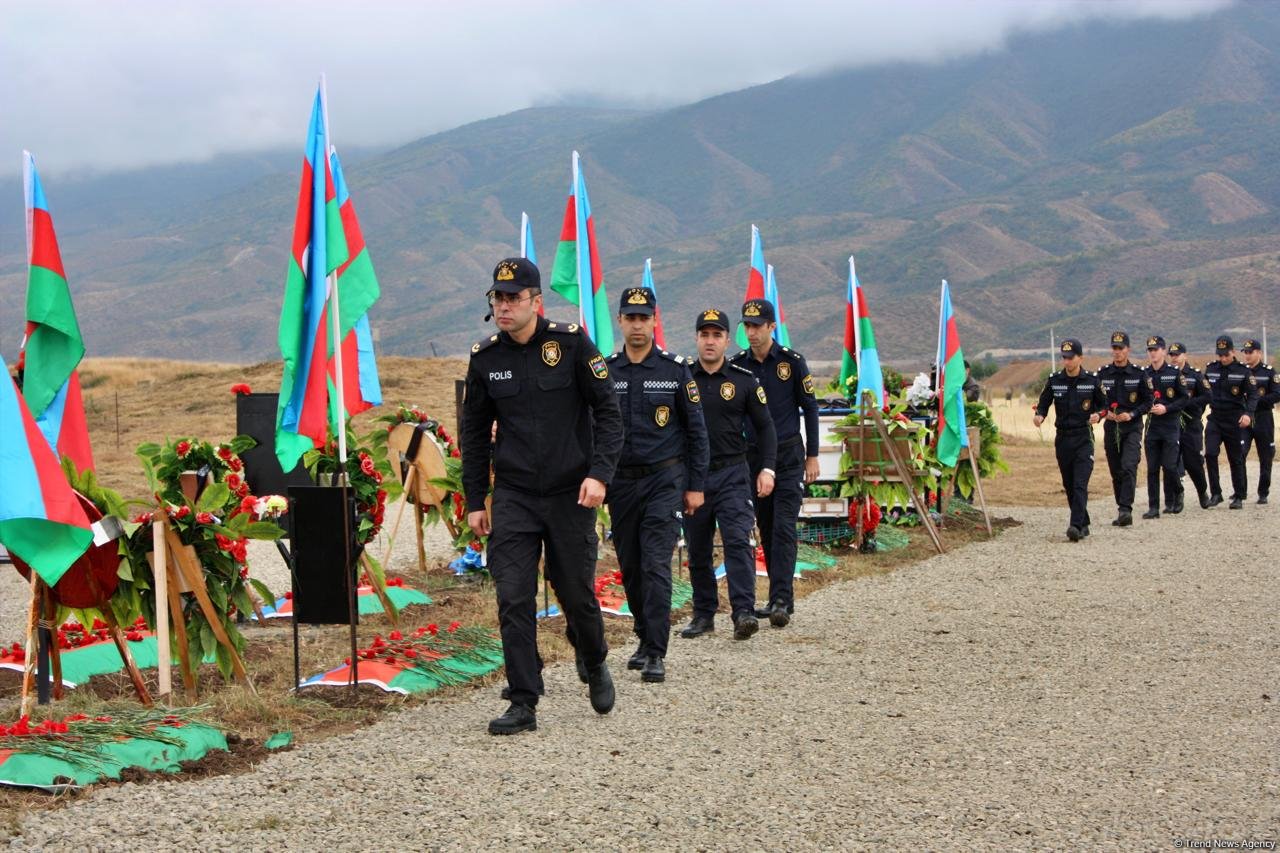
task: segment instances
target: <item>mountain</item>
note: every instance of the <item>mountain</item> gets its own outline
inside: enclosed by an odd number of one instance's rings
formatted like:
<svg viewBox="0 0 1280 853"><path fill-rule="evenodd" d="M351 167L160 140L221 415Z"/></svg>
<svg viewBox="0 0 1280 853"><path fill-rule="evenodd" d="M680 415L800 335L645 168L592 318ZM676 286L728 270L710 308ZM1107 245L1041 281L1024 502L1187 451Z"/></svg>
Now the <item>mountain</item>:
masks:
<svg viewBox="0 0 1280 853"><path fill-rule="evenodd" d="M515 251L521 210L530 212L544 263L553 255L569 181L569 152L582 152L610 295L638 281L644 258L651 255L671 341L692 341L692 315L705 305L736 306L745 287L750 222L761 226L768 260L775 265L796 348L817 360L837 357L847 256L854 251L886 361L919 363L934 347L938 279L950 279L966 350L1040 346L1050 326L1101 347L1113 326L1181 338L1196 350L1223 328L1259 327L1280 290L1280 6L1245 2L1204 17L1178 21L1099 22L1015 38L1002 50L939 64L893 64L823 75L800 75L673 109L646 112L566 107L531 109L461 127L344 165L384 294L373 316L383 353L461 353L483 333L484 295L495 260ZM290 168L250 166L236 178L173 167L150 193L168 202L133 203L128 213L45 179L60 235L90 352L251 361L275 357L275 333L296 196L297 154ZM20 231L6 227L0 249L0 313L21 316L23 280ZM569 318L577 311L548 292L549 314Z"/></svg>

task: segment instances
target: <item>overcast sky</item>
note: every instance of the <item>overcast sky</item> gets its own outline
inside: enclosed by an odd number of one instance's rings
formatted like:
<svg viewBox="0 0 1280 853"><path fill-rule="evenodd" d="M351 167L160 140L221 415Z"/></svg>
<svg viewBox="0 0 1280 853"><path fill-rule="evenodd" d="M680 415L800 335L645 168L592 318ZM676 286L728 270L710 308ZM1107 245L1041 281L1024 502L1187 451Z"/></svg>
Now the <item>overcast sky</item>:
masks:
<svg viewBox="0 0 1280 853"><path fill-rule="evenodd" d="M1014 32L1060 27L1091 18L1184 17L1220 9L1224 0L850 0L844 2L720 0L445 2L154 0L6 3L0 34L0 175L19 171L21 149L32 149L44 174L201 159L223 152L301 146L317 75L327 73L334 144L383 146L532 105L586 100L643 106L678 104L804 71L898 60L934 61L998 47Z"/></svg>

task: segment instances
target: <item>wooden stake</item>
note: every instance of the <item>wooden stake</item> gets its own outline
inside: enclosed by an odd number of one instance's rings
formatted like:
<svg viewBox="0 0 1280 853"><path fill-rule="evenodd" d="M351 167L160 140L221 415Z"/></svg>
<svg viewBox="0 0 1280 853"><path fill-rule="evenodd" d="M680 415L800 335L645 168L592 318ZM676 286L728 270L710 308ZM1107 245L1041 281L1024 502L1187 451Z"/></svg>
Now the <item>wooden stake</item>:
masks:
<svg viewBox="0 0 1280 853"><path fill-rule="evenodd" d="M185 579L195 596L217 640L227 651L231 659L233 672L249 689L256 697L256 689L249 678L238 653L225 630L221 618L209 597L205 584L202 568L194 562L174 531L168 529L167 536L177 569Z"/></svg>
<svg viewBox="0 0 1280 853"><path fill-rule="evenodd" d="M103 610L103 617L108 626L109 632L124 663L140 702L147 707L151 707L153 702L141 673L129 649L124 635L108 603Z"/></svg>
<svg viewBox="0 0 1280 853"><path fill-rule="evenodd" d="M890 438L885 424L878 409L873 407L869 410L886 452L895 466L896 472L908 490L917 513L930 536L939 554L945 553L939 534L929 514L929 509L919 497L910 474Z"/></svg>
<svg viewBox="0 0 1280 853"><path fill-rule="evenodd" d="M420 501L414 505L416 523L415 528L418 566L420 573L425 575L427 570L426 566L425 545L423 525L424 525L424 515ZM442 520L444 511L440 510Z"/></svg>
<svg viewBox="0 0 1280 853"><path fill-rule="evenodd" d="M50 641L49 646L50 668L52 683L52 696L55 701L61 701L64 697L60 651L57 640L57 605L53 598L51 589L42 581L40 585L43 601L44 620L50 625Z"/></svg>
<svg viewBox="0 0 1280 853"><path fill-rule="evenodd" d="M169 599L167 579L167 546L164 532L166 524L164 506L159 506L156 511L153 523L153 567L155 602L156 634L158 649L158 693L161 698L167 700L171 695L171 658L169 630L169 611L165 605ZM180 608L176 620L180 622ZM185 650L186 644L181 647Z"/></svg>
<svg viewBox="0 0 1280 853"><path fill-rule="evenodd" d="M417 471L411 465L404 484L404 490L399 508L389 536L382 561L384 567L389 565L389 560L393 553L393 548L403 517L405 508L409 502L410 491Z"/></svg>
<svg viewBox="0 0 1280 853"><path fill-rule="evenodd" d="M37 634L41 600L39 586L41 582L36 572L32 568L30 586L30 599L25 642L25 655L21 695L20 716L29 716L34 698L33 690L38 652L38 641Z"/></svg>

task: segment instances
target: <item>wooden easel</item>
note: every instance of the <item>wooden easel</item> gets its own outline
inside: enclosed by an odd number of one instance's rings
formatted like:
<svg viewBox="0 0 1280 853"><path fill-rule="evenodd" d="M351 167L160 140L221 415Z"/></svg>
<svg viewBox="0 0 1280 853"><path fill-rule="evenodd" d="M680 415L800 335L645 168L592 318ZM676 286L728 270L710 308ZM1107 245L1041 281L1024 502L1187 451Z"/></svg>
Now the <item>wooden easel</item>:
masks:
<svg viewBox="0 0 1280 853"><path fill-rule="evenodd" d="M967 432L969 446L960 449L959 455L956 466L952 473L947 487L942 496L942 511L945 515L945 507L946 503L954 493L956 483L961 463L967 461L973 473L975 488L989 538L993 536L993 530L981 483L981 478L976 460L980 455L980 429L976 427L968 427Z"/></svg>
<svg viewBox="0 0 1280 853"><path fill-rule="evenodd" d="M414 509L419 570L425 574L427 570L424 534L424 506L435 507L452 538L456 539L459 532L445 503L446 491L430 482L448 476L444 459L435 440L421 424L402 423L393 428L388 437L387 445L393 468L401 461L409 465L403 484L404 497L400 505L384 554L383 565L387 565L407 505L412 504ZM415 449L413 440L415 433L421 433Z"/></svg>

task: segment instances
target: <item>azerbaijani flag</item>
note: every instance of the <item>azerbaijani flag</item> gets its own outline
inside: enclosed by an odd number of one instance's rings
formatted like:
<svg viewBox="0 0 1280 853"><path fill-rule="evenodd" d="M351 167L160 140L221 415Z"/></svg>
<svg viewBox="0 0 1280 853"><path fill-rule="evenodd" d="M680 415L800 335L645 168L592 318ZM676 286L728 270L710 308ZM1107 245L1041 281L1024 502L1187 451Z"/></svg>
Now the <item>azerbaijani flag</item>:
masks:
<svg viewBox="0 0 1280 853"><path fill-rule="evenodd" d="M747 289L742 303L755 299L765 299L766 265L759 230L756 225L752 224L751 229L751 249ZM743 349L748 348L749 344L743 324L739 322L736 339L739 347Z"/></svg>
<svg viewBox="0 0 1280 853"><path fill-rule="evenodd" d="M340 320L349 316L358 316L354 328L344 336L342 352L344 393L342 397L346 414L352 416L382 403L382 395L373 344L372 332L368 316L369 309L380 295L380 290L343 174L336 149L331 148L330 161L348 255L348 261L336 270ZM327 367L330 382L336 387L336 360L331 351Z"/></svg>
<svg viewBox="0 0 1280 853"><path fill-rule="evenodd" d="M0 492L0 544L27 563L48 585L53 586L92 543L93 535L90 522L62 471L58 459L40 431L26 403L20 396L12 379L7 376L0 383L0 480L4 485Z"/></svg>
<svg viewBox="0 0 1280 853"><path fill-rule="evenodd" d="M573 179L551 277L551 289L579 307L580 324L601 352L610 354L614 346L611 315L604 284L593 220L585 181L580 168L578 151L574 151L572 157Z"/></svg>
<svg viewBox="0 0 1280 853"><path fill-rule="evenodd" d="M520 256L527 259L536 266L537 259L531 223L527 212L522 212L520 247ZM539 316L545 316L545 304L540 304L538 310Z"/></svg>
<svg viewBox="0 0 1280 853"><path fill-rule="evenodd" d="M655 310L655 320L654 341L658 348L664 350L666 349L665 336L662 321L661 307L658 302L651 269L651 258L646 258L642 278L642 287L649 289L654 294Z"/></svg>
<svg viewBox="0 0 1280 853"><path fill-rule="evenodd" d="M94 470L94 464L82 400L77 368L85 350L61 259L56 236L44 192L31 153L24 150L24 181L29 264L26 309L26 333L20 356L23 373L23 395L40 431L56 454L70 458L79 471Z"/></svg>
<svg viewBox="0 0 1280 853"><path fill-rule="evenodd" d="M777 323L773 336L775 341L780 345L786 347L790 346L789 332L786 323L785 314L777 288L773 264L768 264L767 268L765 297L774 307L777 318Z"/></svg>
<svg viewBox="0 0 1280 853"><path fill-rule="evenodd" d="M937 456L942 465L952 468L957 463L960 449L968 446L963 385L965 380L964 358L958 333L947 281L943 279L941 289L938 349L937 353L938 375L938 397Z"/></svg>
<svg viewBox="0 0 1280 853"><path fill-rule="evenodd" d="M842 358L839 379L839 383L846 396L853 396L848 392L856 387L858 374L857 349L857 332L855 284L856 276L853 256L849 257L849 273L846 289L845 320Z"/></svg>
<svg viewBox="0 0 1280 853"><path fill-rule="evenodd" d="M883 377L874 334L867 306L864 292L857 277L853 256L850 256L850 276L855 299L854 308L858 371L858 380L855 400L860 404L864 391L870 391L873 396L873 403L878 406L887 405L887 400L883 384Z"/></svg>
<svg viewBox="0 0 1280 853"><path fill-rule="evenodd" d="M277 458L285 472L294 469L304 452L323 444L330 419L328 363L330 354L329 277L349 260L335 180L330 166L324 83L316 91L305 147L293 240L278 335L284 365L278 407L275 441ZM351 331L362 312L343 313L343 335Z"/></svg>

